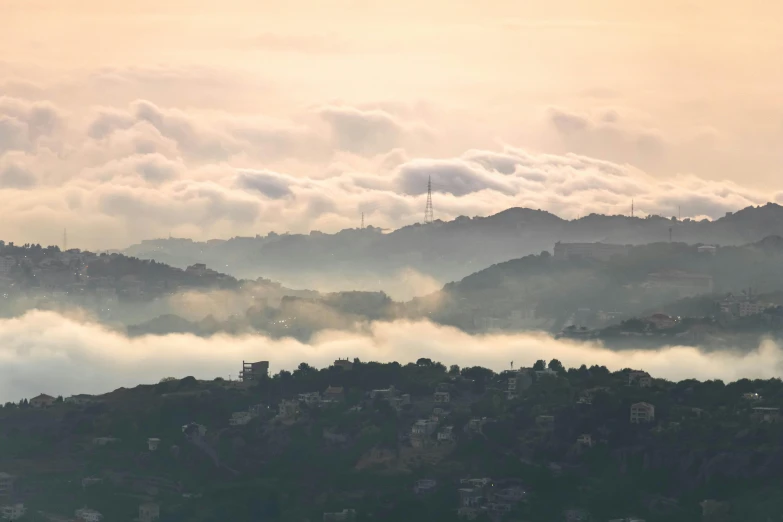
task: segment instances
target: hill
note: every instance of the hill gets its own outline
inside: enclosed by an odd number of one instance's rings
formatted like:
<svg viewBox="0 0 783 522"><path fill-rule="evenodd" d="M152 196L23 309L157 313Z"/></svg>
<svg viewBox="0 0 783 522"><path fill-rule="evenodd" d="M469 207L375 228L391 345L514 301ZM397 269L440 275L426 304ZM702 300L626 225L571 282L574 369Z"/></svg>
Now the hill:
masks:
<svg viewBox="0 0 783 522"><path fill-rule="evenodd" d="M199 522L230 520L263 520L289 522L308 520L368 520L455 521L462 517L499 521L605 520L640 519L650 522L689 522L695 520L736 522L773 520L782 509L783 454L776 443L783 435L779 409L783 404L781 380L695 381L672 382L629 369L613 372L599 366L566 369L556 360L501 374L479 367L461 368L421 359L408 364L361 362L319 369L306 365L246 384L221 380L172 379L97 396L76 396L41 408L7 403L0 411L0 471L11 475L15 486L9 501L24 503L30 515L49 521L41 512L66 517L81 507L96 510L108 520L131 520L141 507L160 511L161 520Z"/></svg>
<svg viewBox="0 0 783 522"><path fill-rule="evenodd" d="M185 239L154 239L129 247L124 253L137 257L157 260L181 268L197 263L220 267L236 277L253 279L262 275L296 288L312 288L332 291L349 289L393 292L389 289L404 269L412 269L442 284L461 279L472 273L495 264L550 250L556 242L599 242L638 245L668 240L670 227L674 241L689 244L741 245L756 242L770 235L783 236L783 206L770 203L764 206L746 208L713 221L669 218L658 216L643 218L592 214L575 220L565 220L545 211L522 208L513 208L489 217L460 217L448 222L437 221L429 225L415 224L387 233L378 228L348 229L332 234L313 231L309 234L275 234L198 242ZM408 299L411 290L397 298Z"/></svg>

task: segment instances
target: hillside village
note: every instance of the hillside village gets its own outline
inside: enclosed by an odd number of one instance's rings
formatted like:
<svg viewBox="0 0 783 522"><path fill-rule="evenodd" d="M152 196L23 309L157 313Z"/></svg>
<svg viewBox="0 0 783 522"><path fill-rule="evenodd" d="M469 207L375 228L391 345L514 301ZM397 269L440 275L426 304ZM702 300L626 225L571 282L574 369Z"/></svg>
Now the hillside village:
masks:
<svg viewBox="0 0 783 522"><path fill-rule="evenodd" d="M631 369L614 372L598 366L565 369L556 359L498 373L481 367L459 368L424 359L409 364L363 362L346 358L320 370L303 363L295 370L269 375L269 361L242 363L238 381L165 378L159 383L97 395L56 396L43 394L0 408L0 502L4 519L93 522L120 520L159 521L266 520L295 521L391 520L594 521L762 521L779 514L782 454L776 442L783 434L783 424L779 423L783 392L781 381L668 381Z"/></svg>

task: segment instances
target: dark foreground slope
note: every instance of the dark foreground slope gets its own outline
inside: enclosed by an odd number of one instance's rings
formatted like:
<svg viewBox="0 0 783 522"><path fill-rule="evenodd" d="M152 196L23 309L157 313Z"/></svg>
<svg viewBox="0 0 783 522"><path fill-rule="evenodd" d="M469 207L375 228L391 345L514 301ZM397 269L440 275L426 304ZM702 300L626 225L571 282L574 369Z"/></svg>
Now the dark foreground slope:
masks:
<svg viewBox="0 0 783 522"><path fill-rule="evenodd" d="M612 373L600 366L565 370L556 360L549 363L553 375L531 373L518 381L518 396L508 399L504 393L513 374L499 375L483 368L448 368L425 358L408 365L354 362L352 370L312 368L303 363L294 373L284 372L248 388L224 381L173 380L89 398L82 406L58 402L44 410L8 405L0 410L0 471L17 476L14 501L24 502L32 514L40 511L67 516L84 506L101 511L107 520L132 520L140 503L158 503L163 520L197 522L233 520L322 521L324 513L355 510L355 520L456 521L461 497L475 500L470 512L484 520L547 522L578 514L600 521L636 516L649 522L708 520L747 522L775 520L783 506L783 455L779 444L783 431L774 409L783 406L781 381L700 382L691 380L675 383L653 378L648 388L629 383L629 371ZM278 416L278 403L306 392L325 392L330 385L334 403L309 398L285 416ZM654 405L654 420L639 424L630 423L631 406L642 402ZM370 396L370 390L392 386L391 397L410 396L410 404ZM253 411L247 424L231 425L232 413ZM708 500L721 518L701 518L704 500ZM421 479L432 479L431 488L413 493ZM434 403L435 391L448 394L449 403ZM426 432L416 435L412 426L427 419ZM150 452L148 438L161 439L156 450ZM116 438L100 446L96 437ZM756 407L766 407L764 416L753 412Z"/></svg>

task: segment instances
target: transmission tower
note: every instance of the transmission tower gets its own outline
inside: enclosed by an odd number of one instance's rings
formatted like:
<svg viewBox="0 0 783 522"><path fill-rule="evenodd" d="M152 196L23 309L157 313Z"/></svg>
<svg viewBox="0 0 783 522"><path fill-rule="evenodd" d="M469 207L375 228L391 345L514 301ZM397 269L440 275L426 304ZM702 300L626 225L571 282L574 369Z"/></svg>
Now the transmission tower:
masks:
<svg viewBox="0 0 783 522"><path fill-rule="evenodd" d="M432 200L432 196L431 177L428 177L428 182L427 199L425 209L424 223L429 224L433 222L434 218Z"/></svg>
<svg viewBox="0 0 783 522"><path fill-rule="evenodd" d="M364 221L364 214L362 211L361 216L361 229L363 229L365 228Z"/></svg>

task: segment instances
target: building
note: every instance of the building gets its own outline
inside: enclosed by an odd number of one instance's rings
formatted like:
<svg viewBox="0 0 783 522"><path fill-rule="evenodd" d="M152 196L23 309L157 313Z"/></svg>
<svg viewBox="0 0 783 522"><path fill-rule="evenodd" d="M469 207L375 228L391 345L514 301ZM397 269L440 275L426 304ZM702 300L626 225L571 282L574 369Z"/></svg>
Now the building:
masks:
<svg viewBox="0 0 783 522"><path fill-rule="evenodd" d="M640 402L632 405L630 409L630 421L632 424L647 423L652 422L655 418L655 409L653 405L645 402Z"/></svg>
<svg viewBox="0 0 783 522"><path fill-rule="evenodd" d="M78 522L101 522L103 518L103 515L97 511L87 508L82 508L75 511L75 516Z"/></svg>
<svg viewBox="0 0 783 522"><path fill-rule="evenodd" d="M427 493L433 491L437 486L437 481L432 479L420 479L415 482L414 489L414 493L418 494Z"/></svg>
<svg viewBox="0 0 783 522"><path fill-rule="evenodd" d="M554 260L563 261L581 259L591 259L603 261L609 261L615 256L626 256L631 248L626 245L609 244L600 242L592 243L565 243L557 242L554 247Z"/></svg>
<svg viewBox="0 0 783 522"><path fill-rule="evenodd" d="M631 371L628 375L628 384L631 385L637 384L640 387L650 387L652 384L652 379L650 375L646 372L642 371Z"/></svg>
<svg viewBox="0 0 783 522"><path fill-rule="evenodd" d="M334 361L333 366L341 368L345 371L349 371L353 369L353 362L346 358L347 359L338 359Z"/></svg>
<svg viewBox="0 0 783 522"><path fill-rule="evenodd" d="M158 438L148 438L148 447L149 451L155 451L157 450L161 440Z"/></svg>
<svg viewBox="0 0 783 522"><path fill-rule="evenodd" d="M83 489L85 489L95 484L102 483L103 479L99 477L84 477L81 482Z"/></svg>
<svg viewBox="0 0 783 522"><path fill-rule="evenodd" d="M27 511L23 503L17 503L10 505L5 505L0 508L0 519L12 521L15 521L24 517Z"/></svg>
<svg viewBox="0 0 783 522"><path fill-rule="evenodd" d="M243 411L241 412L234 412L229 420L229 425L234 426L242 426L247 424L251 421L253 417L251 413L247 411Z"/></svg>
<svg viewBox="0 0 783 522"><path fill-rule="evenodd" d="M757 401L761 399L761 396L757 393L749 392L751 393L744 393L743 396L744 399L752 401Z"/></svg>
<svg viewBox="0 0 783 522"><path fill-rule="evenodd" d="M146 503L139 506L139 515L138 522L156 522L160 520L160 508L158 504L154 503Z"/></svg>
<svg viewBox="0 0 783 522"><path fill-rule="evenodd" d="M41 394L29 400L30 406L36 408L44 408L52 406L55 402L55 398L46 394Z"/></svg>
<svg viewBox="0 0 783 522"><path fill-rule="evenodd" d="M289 400L282 400L279 406L279 416L281 417L288 418L296 416L299 412L299 401Z"/></svg>
<svg viewBox="0 0 783 522"><path fill-rule="evenodd" d="M388 388L384 389L377 389L370 391L370 398L374 399L378 398L388 400L396 396L398 391L393 385Z"/></svg>
<svg viewBox="0 0 783 522"><path fill-rule="evenodd" d="M538 415L535 420L537 426L543 430L550 431L554 429L555 417L551 415Z"/></svg>
<svg viewBox="0 0 783 522"><path fill-rule="evenodd" d="M323 513L323 522L336 522L351 521L355 520L356 516L356 511L353 509L344 509L339 512Z"/></svg>
<svg viewBox="0 0 783 522"><path fill-rule="evenodd" d="M713 293L713 280L711 276L706 274L691 273L675 270L672 271L660 272L649 274L647 280L647 287L653 290L669 292L676 294L679 298L683 298Z"/></svg>
<svg viewBox="0 0 783 522"><path fill-rule="evenodd" d="M740 317L745 317L762 314L765 310L771 306L767 303L752 301L740 301L738 304L738 313Z"/></svg>
<svg viewBox="0 0 783 522"><path fill-rule="evenodd" d="M485 416L481 418L473 418L469 420L465 427L465 431L469 433L478 434L482 434L483 426L489 421Z"/></svg>
<svg viewBox="0 0 783 522"><path fill-rule="evenodd" d="M770 423L779 422L781 419L779 408L771 407L753 407L753 418L758 421L763 422L768 422Z"/></svg>
<svg viewBox="0 0 783 522"><path fill-rule="evenodd" d="M310 406L317 405L321 403L321 397L319 392L309 392L307 393L300 393L298 396L298 400Z"/></svg>
<svg viewBox="0 0 783 522"><path fill-rule="evenodd" d="M250 363L243 361L243 368L239 375L239 379L244 382L255 382L260 380L263 378L268 376L269 368L269 361L262 361Z"/></svg>
<svg viewBox="0 0 783 522"><path fill-rule="evenodd" d="M716 246L712 245L702 245L697 247L697 252L700 253L707 253L705 254L715 255L717 248Z"/></svg>
<svg viewBox="0 0 783 522"><path fill-rule="evenodd" d="M342 402L344 399L344 391L343 387L336 387L328 386L323 395L323 399L326 401L337 402Z"/></svg>
<svg viewBox="0 0 783 522"><path fill-rule="evenodd" d="M541 370L536 370L535 373L537 378L553 377L557 377L558 376L557 372L548 367Z"/></svg>
<svg viewBox="0 0 783 522"><path fill-rule="evenodd" d="M438 442L454 442L455 438L453 430L453 426L445 426L438 432L437 437Z"/></svg>
<svg viewBox="0 0 783 522"><path fill-rule="evenodd" d="M75 405L79 406L83 406L91 404L95 401L95 397L91 395L85 394L74 395L66 398L64 402Z"/></svg>
<svg viewBox="0 0 783 522"><path fill-rule="evenodd" d="M10 256L0 257L0 274L4 275L9 273L13 268L17 264L14 258Z"/></svg>
<svg viewBox="0 0 783 522"><path fill-rule="evenodd" d="M433 396L434 402L438 404L446 404L450 402L450 393L447 391L436 391Z"/></svg>
<svg viewBox="0 0 783 522"><path fill-rule="evenodd" d="M437 423L430 419L420 419L415 422L412 426L411 431L412 436L427 436L431 435L435 431L437 427Z"/></svg>
<svg viewBox="0 0 783 522"><path fill-rule="evenodd" d="M509 376L506 394L508 399L511 400L517 397L519 393L529 388L532 384L532 378L529 369L521 369L514 372Z"/></svg>
<svg viewBox="0 0 783 522"><path fill-rule="evenodd" d="M15 478L14 476L4 472L0 472L0 499L10 499L13 495Z"/></svg>

